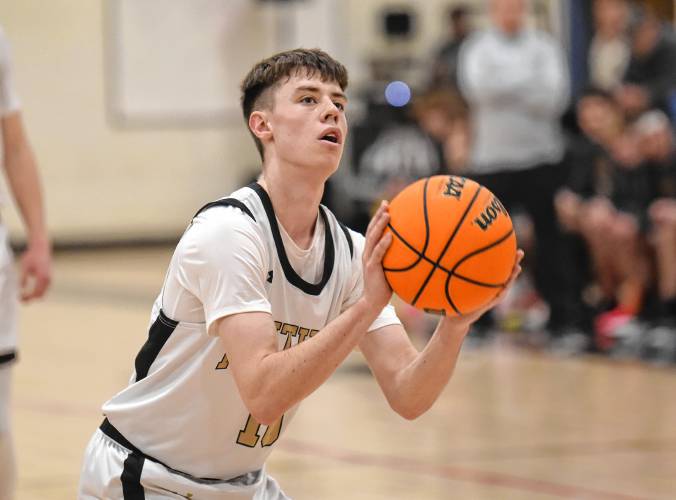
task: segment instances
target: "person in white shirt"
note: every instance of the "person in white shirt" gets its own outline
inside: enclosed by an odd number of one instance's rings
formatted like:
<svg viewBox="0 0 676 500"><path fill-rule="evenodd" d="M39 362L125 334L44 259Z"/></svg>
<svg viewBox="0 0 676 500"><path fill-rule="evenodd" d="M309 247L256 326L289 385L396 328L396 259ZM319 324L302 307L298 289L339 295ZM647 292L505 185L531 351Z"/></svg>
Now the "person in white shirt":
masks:
<svg viewBox="0 0 676 500"><path fill-rule="evenodd" d="M464 336L483 310L464 317L442 318L429 344L419 353L413 346L388 302L392 293L384 277L381 260L392 239L384 230L389 218L386 202L380 206L364 237L342 226L328 209L320 205L325 180L337 170L348 130L345 116L347 72L341 64L319 49L282 52L255 64L242 84L242 109L250 131L262 157L262 174L254 183L200 209L177 246L151 315L149 336L137 356L129 385L103 405L105 420L86 448L79 490L79 499L111 498L288 499L265 469L265 462L305 397L319 387L355 347L359 347L393 409L405 418L414 419L431 407L452 374ZM519 273L520 251L512 276Z"/></svg>
<svg viewBox="0 0 676 500"><path fill-rule="evenodd" d="M615 90L621 83L630 59L631 52L628 37L628 30L630 14L630 8L627 0L593 0L594 35L590 43L588 59L589 69L589 83L593 87L611 92Z"/></svg>
<svg viewBox="0 0 676 500"><path fill-rule="evenodd" d="M557 224L553 203L554 195L568 177L564 160L565 144L559 122L569 100L569 78L563 52L559 45L548 33L526 27L527 0L490 0L490 15L492 26L471 36L464 44L460 53L459 76L460 90L468 101L471 112L471 152L466 174L493 192L508 209L523 208L533 220L537 248L533 268L535 285L550 307L549 329L553 337L580 333L580 325L573 324L580 316L581 300L576 296L566 260L564 238Z"/></svg>
<svg viewBox="0 0 676 500"><path fill-rule="evenodd" d="M17 309L19 298L25 302L43 296L49 286L51 273L51 248L46 228L38 170L24 129L19 100L13 84L9 45L0 27L0 127L2 138L2 163L11 191L15 198L27 232L27 248L21 257L19 277L15 272L12 253L9 246L7 229L0 220L0 499L7 500L13 498L15 478L15 462L9 414L10 399L11 367L16 358L17 340ZM0 209L3 205L3 193L0 191Z"/></svg>

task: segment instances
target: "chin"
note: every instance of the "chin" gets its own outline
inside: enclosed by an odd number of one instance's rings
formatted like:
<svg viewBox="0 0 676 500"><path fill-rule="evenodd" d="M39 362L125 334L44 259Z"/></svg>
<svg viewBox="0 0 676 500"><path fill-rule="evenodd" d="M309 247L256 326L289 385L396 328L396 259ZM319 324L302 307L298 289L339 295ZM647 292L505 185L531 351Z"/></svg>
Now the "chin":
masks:
<svg viewBox="0 0 676 500"><path fill-rule="evenodd" d="M339 162L333 161L321 161L316 163L310 167L314 170L320 171L324 173L328 176L332 174L337 170L339 166Z"/></svg>

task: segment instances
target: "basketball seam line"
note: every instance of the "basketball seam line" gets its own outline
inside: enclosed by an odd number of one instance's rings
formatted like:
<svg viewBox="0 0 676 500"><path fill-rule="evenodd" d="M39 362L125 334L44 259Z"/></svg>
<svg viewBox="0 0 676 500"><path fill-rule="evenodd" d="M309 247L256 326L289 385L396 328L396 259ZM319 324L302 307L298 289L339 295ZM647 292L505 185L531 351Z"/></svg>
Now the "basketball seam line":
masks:
<svg viewBox="0 0 676 500"><path fill-rule="evenodd" d="M455 270L463 263L470 258L476 255L492 248L500 244L504 241L511 236L514 231L513 228L503 236L499 238L490 244L484 247L475 250L469 253L460 259L453 267L450 272L450 274L455 275Z"/></svg>
<svg viewBox="0 0 676 500"><path fill-rule="evenodd" d="M458 315L462 315L462 314L458 307L457 307L452 299L451 295L449 290L450 282L452 275L448 273L444 288L444 291L447 301Z"/></svg>
<svg viewBox="0 0 676 500"><path fill-rule="evenodd" d="M425 228L426 232L425 237L425 242L422 250L420 253L415 249L396 231L392 225L388 221L388 228L403 242L418 255L418 259L412 264L404 268L392 269L383 267L385 271L401 272L409 270L416 266L422 259L427 260L425 253L429 244L429 223L427 211L427 193L429 178L427 178L424 183L423 194L423 211L425 223Z"/></svg>
<svg viewBox="0 0 676 500"><path fill-rule="evenodd" d="M445 272L446 274L479 286L499 288L504 287L506 283L487 283L471 279L456 272L457 267L470 257L489 249L503 242L513 233L513 229L490 245L475 250L463 257L452 269L448 269L439 263L438 269ZM422 260L430 264L434 265L434 261L425 255L422 254L406 240L392 227L392 231L400 240L406 246L419 257L415 264L402 268L392 269L394 268L383 267L384 271L393 273L402 272L409 270Z"/></svg>
<svg viewBox="0 0 676 500"><path fill-rule="evenodd" d="M478 249L468 254L457 262L450 273L449 273L446 281L445 290L446 297L449 302L457 313L460 315L462 314L453 303L449 288L451 278L454 274L456 277L460 277L455 274L455 270L465 261L471 257L490 249L500 244L508 238L514 231L513 227L507 234L483 248ZM495 288L504 288L506 281L505 283Z"/></svg>
<svg viewBox="0 0 676 500"><path fill-rule="evenodd" d="M450 246L453 240L457 234L464 221L475 202L479 194L483 188L480 185L475 192L470 202L464 212L445 246L427 277L412 302L412 305L415 305L425 287L438 267L441 260ZM452 307L457 310L457 308L451 303Z"/></svg>
<svg viewBox="0 0 676 500"><path fill-rule="evenodd" d="M460 274L452 272L447 273L450 277L454 277L463 281L479 286L487 288L502 288L506 285L503 283L489 283L483 282L469 278Z"/></svg>

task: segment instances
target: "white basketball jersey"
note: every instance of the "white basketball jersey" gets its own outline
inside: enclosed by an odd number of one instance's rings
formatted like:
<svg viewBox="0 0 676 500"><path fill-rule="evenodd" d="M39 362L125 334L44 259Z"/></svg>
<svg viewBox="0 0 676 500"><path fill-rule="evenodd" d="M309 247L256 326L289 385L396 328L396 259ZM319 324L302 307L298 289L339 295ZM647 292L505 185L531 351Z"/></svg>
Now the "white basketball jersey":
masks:
<svg viewBox="0 0 676 500"><path fill-rule="evenodd" d="M331 212L321 206L312 247L323 251L308 254L299 267L283 244L285 236L275 216L271 201L260 185L254 183L233 193L232 197L207 205L194 219L179 243L171 262L163 290L154 305L148 338L135 359L135 370L128 387L104 404L103 411L116 430L144 454L172 468L199 478L227 479L259 469L298 409L293 407L274 425L264 426L254 421L240 397L221 342L210 326L220 317L240 312L265 311L271 314L277 331L279 349L286 349L308 340L359 298L362 288L361 260L364 238L340 225ZM389 305L368 330L399 322ZM313 274L313 268L319 276L311 282L303 278Z"/></svg>
<svg viewBox="0 0 676 500"><path fill-rule="evenodd" d="M20 103L13 82L9 43L5 36L3 29L0 26L0 119L20 109ZM0 209L5 204L8 199L4 192L4 187L2 182L0 182ZM0 158L4 158L4 151L2 151L2 141L0 141Z"/></svg>

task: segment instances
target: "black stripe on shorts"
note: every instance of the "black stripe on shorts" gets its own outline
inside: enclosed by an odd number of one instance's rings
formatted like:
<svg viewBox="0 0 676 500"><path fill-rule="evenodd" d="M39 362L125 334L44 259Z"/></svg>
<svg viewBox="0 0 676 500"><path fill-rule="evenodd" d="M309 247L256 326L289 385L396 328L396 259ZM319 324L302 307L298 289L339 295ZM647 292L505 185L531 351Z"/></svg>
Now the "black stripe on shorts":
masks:
<svg viewBox="0 0 676 500"><path fill-rule="evenodd" d="M121 476L121 480L124 500L145 500L144 488L141 484L141 475L145 459L143 455L132 451L128 456L124 463L124 467Z"/></svg>
<svg viewBox="0 0 676 500"><path fill-rule="evenodd" d="M16 352L12 351L4 354L0 354L0 366L11 362L15 360L16 360L17 356Z"/></svg>

